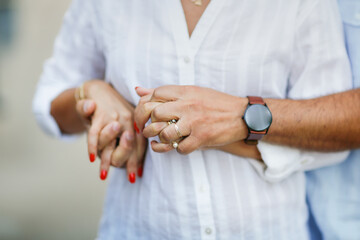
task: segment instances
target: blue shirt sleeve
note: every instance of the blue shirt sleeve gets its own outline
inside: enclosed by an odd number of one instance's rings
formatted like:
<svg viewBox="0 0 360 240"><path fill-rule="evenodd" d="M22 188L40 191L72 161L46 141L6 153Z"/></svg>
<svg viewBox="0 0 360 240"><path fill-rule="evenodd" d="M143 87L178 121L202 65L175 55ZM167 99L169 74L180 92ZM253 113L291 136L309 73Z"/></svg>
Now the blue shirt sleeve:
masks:
<svg viewBox="0 0 360 240"><path fill-rule="evenodd" d="M360 0L339 0L340 11L343 19L344 24L344 28L348 53L351 63L353 75L353 85L355 89L360 87Z"/></svg>

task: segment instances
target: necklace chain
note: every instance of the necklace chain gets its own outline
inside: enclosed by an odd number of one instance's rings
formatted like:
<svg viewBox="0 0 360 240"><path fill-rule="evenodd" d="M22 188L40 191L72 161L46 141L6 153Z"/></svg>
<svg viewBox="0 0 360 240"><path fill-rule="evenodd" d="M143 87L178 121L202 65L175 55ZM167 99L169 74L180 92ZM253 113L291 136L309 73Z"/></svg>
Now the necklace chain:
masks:
<svg viewBox="0 0 360 240"><path fill-rule="evenodd" d="M200 6L202 5L202 0L191 0L195 5Z"/></svg>

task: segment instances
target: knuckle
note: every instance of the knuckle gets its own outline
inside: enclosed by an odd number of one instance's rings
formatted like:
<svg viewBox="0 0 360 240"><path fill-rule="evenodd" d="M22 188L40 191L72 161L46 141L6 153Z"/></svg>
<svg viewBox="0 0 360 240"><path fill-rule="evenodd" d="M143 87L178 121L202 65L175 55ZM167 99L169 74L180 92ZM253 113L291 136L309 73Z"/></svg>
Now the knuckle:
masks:
<svg viewBox="0 0 360 240"><path fill-rule="evenodd" d="M177 149L176 149L178 153L182 154L183 155L187 155L189 152L190 151L186 148L187 147L181 144L180 143Z"/></svg>
<svg viewBox="0 0 360 240"><path fill-rule="evenodd" d="M159 89L154 89L153 93L153 97L155 97L155 98L159 96Z"/></svg>
<svg viewBox="0 0 360 240"><path fill-rule="evenodd" d="M114 154L113 158L111 160L111 164L116 167L123 167L124 163L123 159L118 155L120 154Z"/></svg>
<svg viewBox="0 0 360 240"><path fill-rule="evenodd" d="M170 142L171 140L171 136L167 130L165 128L160 134L162 139L167 142Z"/></svg>
<svg viewBox="0 0 360 240"><path fill-rule="evenodd" d="M112 160L112 166L119 168L120 168L124 165L119 161L114 160L113 162Z"/></svg>
<svg viewBox="0 0 360 240"><path fill-rule="evenodd" d="M141 97L139 101L139 105L143 105L147 102L146 101L145 97Z"/></svg>
<svg viewBox="0 0 360 240"><path fill-rule="evenodd" d="M189 108L195 110L199 109L200 108L202 104L201 100L195 99L191 101L190 101L187 103L188 107Z"/></svg>
<svg viewBox="0 0 360 240"><path fill-rule="evenodd" d="M156 109L153 109L152 113L152 117L155 119L159 119L160 118L159 114L160 116L160 112L158 108L154 108Z"/></svg>
<svg viewBox="0 0 360 240"><path fill-rule="evenodd" d="M152 112L150 111L154 111L153 110L151 106L151 103L145 103L143 109L144 107L144 112L147 113Z"/></svg>
<svg viewBox="0 0 360 240"><path fill-rule="evenodd" d="M122 119L127 122L128 122L132 121L133 117L133 116L130 112L126 112L122 114Z"/></svg>
<svg viewBox="0 0 360 240"><path fill-rule="evenodd" d="M118 120L119 116L119 115L116 111L112 111L110 114L110 118L114 120Z"/></svg>

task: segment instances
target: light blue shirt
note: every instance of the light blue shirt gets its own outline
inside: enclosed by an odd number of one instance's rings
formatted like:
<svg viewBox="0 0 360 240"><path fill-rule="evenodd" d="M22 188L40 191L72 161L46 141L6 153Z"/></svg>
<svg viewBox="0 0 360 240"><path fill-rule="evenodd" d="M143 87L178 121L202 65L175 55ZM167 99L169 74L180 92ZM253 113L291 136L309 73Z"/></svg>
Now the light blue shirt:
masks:
<svg viewBox="0 0 360 240"><path fill-rule="evenodd" d="M313 171L307 173L307 194L309 207L311 212L310 223L310 228L312 239L338 239L343 240L360 239L360 149L352 152L346 161L341 164ZM348 53L351 61L353 73L354 87L359 89L360 85L360 0L339 0L340 9L344 24L344 28Z"/></svg>

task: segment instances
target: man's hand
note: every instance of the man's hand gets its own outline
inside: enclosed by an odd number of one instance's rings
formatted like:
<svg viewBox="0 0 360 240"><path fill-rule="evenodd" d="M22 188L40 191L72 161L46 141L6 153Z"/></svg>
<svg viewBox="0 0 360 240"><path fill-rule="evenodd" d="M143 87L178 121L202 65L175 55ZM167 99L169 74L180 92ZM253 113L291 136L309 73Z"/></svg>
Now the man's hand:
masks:
<svg viewBox="0 0 360 240"><path fill-rule="evenodd" d="M177 149L179 153L187 154L197 149L221 146L234 142L242 140L247 136L247 129L242 119L242 116L248 101L230 95L207 88L192 86L164 86L151 91L142 97L135 111L135 121L141 130L151 116L152 123L143 130L144 137L153 137L158 135L163 143L152 142L151 145L153 150L157 152L166 152L172 149L171 143L179 140L181 134L184 138L179 144ZM137 88L138 95L142 95L147 92L142 88ZM168 125L167 122L173 119L177 119L177 123Z"/></svg>

